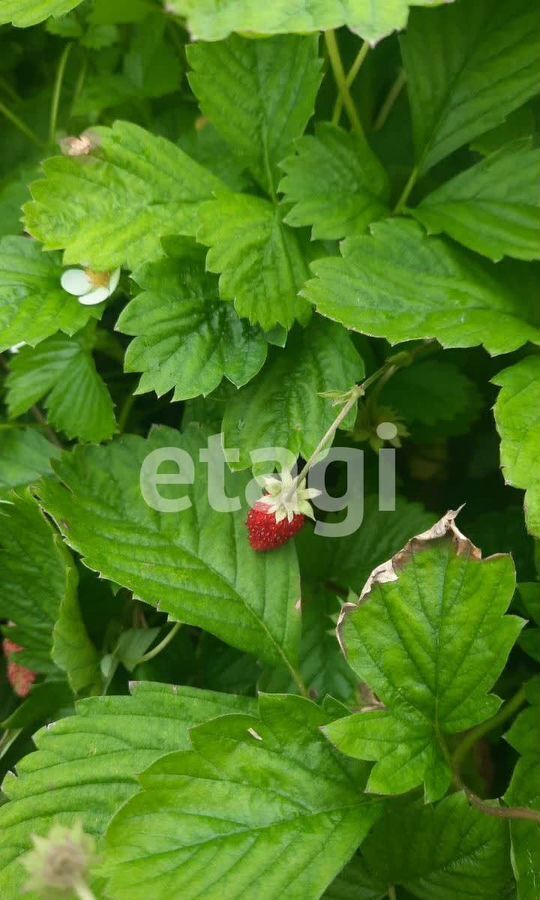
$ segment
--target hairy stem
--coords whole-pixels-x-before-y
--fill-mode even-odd
[[[398,214],[403,210],[419,176],[419,171],[417,166],[412,171],[397,202],[392,214]]]
[[[137,665],[150,661],[160,654],[171,642],[182,626],[183,622],[176,622],[169,632],[167,634],[156,646],[141,657],[136,664]]]
[[[63,50],[59,60],[53,90],[51,105],[49,127],[49,145],[53,148],[55,142],[58,114],[63,83],[67,62],[72,48],[72,44],[68,43]]]
[[[349,71],[346,76],[346,87],[350,89],[368,54],[370,47],[367,41],[364,41],[361,46],[355,59]],[[333,124],[337,125],[341,117],[343,106],[343,98],[341,93],[339,93],[335,103],[332,120]]]
[[[406,74],[404,69],[401,69],[398,75],[390,89],[383,103],[375,120],[373,128],[377,131],[382,129],[394,105],[406,83]]]
[[[472,729],[466,734],[454,751],[452,758],[453,764],[458,770],[470,751],[476,744],[479,740],[492,731],[498,728],[509,720],[523,706],[526,701],[525,691],[522,686],[512,698],[505,703],[496,715]]]
[[[334,30],[325,31],[325,40],[329,58],[339,93],[351,124],[352,130],[358,134],[362,135],[364,134],[362,125],[348,86],[338,45],[336,35]]]

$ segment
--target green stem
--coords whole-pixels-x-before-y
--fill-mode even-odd
[[[399,214],[404,207],[414,187],[419,176],[419,170],[416,166],[412,171],[397,202],[393,212],[394,215]]]
[[[352,130],[360,135],[364,134],[362,125],[348,86],[342,62],[335,32],[334,30],[325,31],[325,40],[329,58],[340,96],[350,121]]]
[[[351,68],[347,74],[346,79],[346,85],[349,90],[351,87],[359,71],[362,66],[369,51],[370,47],[367,41],[364,41],[361,46]],[[343,99],[340,92],[336,100],[332,119],[332,123],[336,125],[339,123],[343,107]]]
[[[480,724],[468,732],[454,751],[452,758],[452,763],[455,768],[459,769],[464,760],[476,743],[489,733],[504,724],[523,706],[526,701],[526,695],[523,687],[521,687],[512,698],[507,701],[495,716]]]
[[[86,79],[88,64],[87,57],[85,55],[77,78],[71,102],[71,115],[73,115],[73,110],[80,95]]]
[[[147,662],[151,660],[161,653],[170,643],[178,632],[182,626],[183,622],[176,622],[172,628],[167,634],[155,647],[140,658],[136,664],[139,665]]]
[[[389,884],[387,893],[389,900],[396,900],[396,892],[395,887],[394,885],[390,885]]]
[[[121,409],[118,420],[118,429],[120,434],[124,433],[127,423],[133,407],[137,399],[135,394],[130,393],[127,397]]]
[[[49,130],[49,146],[54,147],[55,143],[58,114],[61,95],[66,66],[72,46],[69,42],[64,48],[60,57],[58,65],[54,84],[51,104]]]
[[[45,143],[14,113],[3,103],[0,100],[0,114],[4,115],[19,131],[33,143],[41,149],[45,148]]]
[[[375,131],[381,130],[385,123],[398,97],[406,83],[406,74],[404,69],[401,69],[388,94],[383,103],[375,120],[373,127]]]
[[[20,728],[18,729],[10,729],[5,731],[0,740],[0,760],[4,757],[10,748],[15,742],[24,729]]]

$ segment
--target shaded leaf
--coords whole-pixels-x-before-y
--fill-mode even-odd
[[[12,428],[5,431],[5,426],[0,431],[0,497],[4,497],[11,488],[23,487],[36,481],[42,476],[52,474],[51,460],[60,455],[60,449],[52,443],[39,431],[31,427],[25,428]]]

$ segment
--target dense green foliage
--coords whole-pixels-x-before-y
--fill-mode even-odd
[[[0,0],[0,762],[0,895],[7,900],[50,898],[257,900],[397,900],[540,900],[540,145],[540,8],[531,0],[267,0]],[[245,517],[261,490],[261,474],[305,463],[332,444],[342,452],[326,468],[327,495],[314,499],[315,519],[281,549],[257,553],[250,544]],[[39,862],[66,828],[80,842],[81,872],[62,887]]]

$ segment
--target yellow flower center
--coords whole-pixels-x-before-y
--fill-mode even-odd
[[[110,279],[110,272],[97,272],[93,270],[89,269],[85,269],[85,273],[94,288],[104,287],[107,288],[109,287]]]

